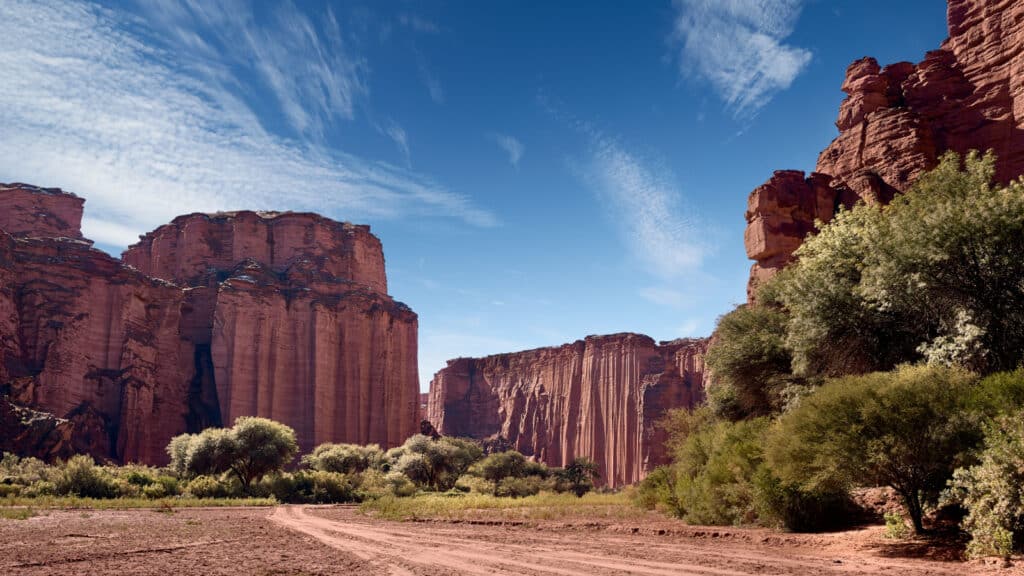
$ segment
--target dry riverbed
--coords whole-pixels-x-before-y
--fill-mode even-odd
[[[351,507],[282,506],[257,508],[151,510],[41,511],[27,519],[0,519],[0,575],[89,574],[318,575],[322,574],[415,575],[506,574],[588,576],[620,574],[709,576],[854,574],[911,576],[981,574],[1019,575],[1024,571],[990,564],[960,562],[922,542],[894,542],[883,538],[879,527],[821,535],[795,535],[766,530],[689,526],[656,517],[633,520],[598,519],[495,521],[482,514],[478,520],[399,522],[375,519]]]

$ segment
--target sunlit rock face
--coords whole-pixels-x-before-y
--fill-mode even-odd
[[[82,451],[112,461],[166,462],[165,445],[173,435],[231,422],[236,416],[257,415],[277,419],[295,428],[304,450],[324,441],[375,443],[393,447],[418,430],[417,317],[409,308],[387,296],[382,246],[366,227],[340,223],[312,214],[242,212],[186,215],[146,235],[119,260],[93,248],[80,232],[83,199],[59,190],[20,185],[0,185],[0,325],[0,427],[6,432],[2,448],[51,458]]]
[[[813,228],[815,218],[827,223],[840,205],[851,206],[860,200],[870,203],[886,203],[913,184],[917,176],[934,167],[944,151],[993,150],[998,157],[997,178],[1004,182],[1024,174],[1024,3],[1013,0],[949,0],[947,15],[949,36],[939,49],[928,53],[919,64],[901,62],[882,67],[872,58],[862,58],[849,66],[842,89],[847,95],[840,108],[836,125],[840,133],[818,158],[816,173],[807,178],[795,171],[777,172],[768,182],[751,193],[746,216],[748,224],[745,238],[748,257],[754,260],[747,295],[752,299],[755,288],[791,260],[793,252]]]
[[[602,484],[614,487],[637,482],[656,466],[666,462],[664,431],[655,425],[668,409],[696,406],[704,397],[706,339],[687,339],[658,343],[646,336],[628,333],[591,337],[563,346],[478,358],[462,358],[450,361],[432,380],[428,406],[428,418],[443,435],[506,439],[513,448],[552,466],[564,466],[580,455],[593,459],[600,468]]]

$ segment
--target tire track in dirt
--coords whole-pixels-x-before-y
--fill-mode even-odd
[[[627,573],[642,576],[720,576],[842,574],[912,574],[941,576],[960,574],[963,567],[875,558],[836,558],[802,554],[795,550],[776,551],[768,547],[736,542],[649,542],[639,538],[634,540],[599,533],[561,533],[490,527],[421,526],[380,521],[358,517],[335,520],[316,515],[315,508],[283,506],[271,513],[270,520],[284,528],[305,534],[331,547],[350,553],[371,564],[374,574],[503,574],[581,576],[598,576]]]

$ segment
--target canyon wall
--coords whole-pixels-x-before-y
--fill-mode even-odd
[[[746,214],[745,243],[748,257],[754,260],[747,295],[752,298],[757,285],[785,266],[808,233],[814,230],[814,219],[827,222],[841,205],[850,207],[860,200],[870,203],[887,203],[896,194],[907,190],[921,173],[935,166],[944,151],[993,150],[997,156],[997,178],[1004,182],[1024,174],[1024,3],[1014,0],[949,0],[947,14],[949,37],[939,49],[928,53],[919,64],[901,62],[882,67],[872,58],[859,59],[848,67],[842,89],[848,95],[841,105],[836,125],[840,133],[819,156],[815,172],[808,177],[797,171],[780,171],[751,193]]]
[[[599,466],[602,484],[614,487],[636,482],[657,465],[665,462],[664,432],[654,425],[669,408],[692,407],[703,400],[705,340],[679,340],[657,344],[651,338],[634,333],[591,337],[563,346],[478,358],[461,358],[449,361],[448,366],[437,373],[431,383],[427,417],[441,434],[485,439],[504,438],[515,449],[551,466],[564,466],[580,455],[593,459]]]
[[[295,428],[303,451],[325,441],[371,443],[393,447],[418,430],[417,317],[409,308],[386,295],[383,251],[368,227],[340,223],[312,214],[246,212],[185,215],[143,237],[119,260],[91,247],[80,231],[83,199],[57,190],[0,183],[0,291],[0,449],[52,458],[82,451],[103,459],[157,463],[166,462],[165,445],[173,435],[229,423],[242,414],[271,417]]]

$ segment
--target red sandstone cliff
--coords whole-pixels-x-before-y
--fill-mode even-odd
[[[164,462],[166,441],[173,435],[231,421],[239,415],[262,415],[293,425],[304,450],[327,440],[396,445],[418,430],[418,382],[416,364],[417,315],[387,295],[381,244],[366,227],[339,223],[311,214],[261,214],[250,212],[184,216],[148,235],[125,253],[125,263],[92,248],[79,229],[83,200],[59,190],[0,184],[0,271],[0,428],[5,434],[0,449],[51,457],[83,452],[120,461]]]
[[[665,461],[663,432],[654,426],[669,408],[694,406],[703,399],[705,340],[680,340],[656,344],[650,337],[634,334],[617,334],[606,336],[592,336],[572,344],[476,359],[462,358],[451,361],[432,379],[427,416],[441,434],[485,438],[495,436],[506,438],[513,448],[553,466],[563,466],[579,456],[591,457],[599,465],[603,483],[612,487],[637,482],[653,467]]]
[[[873,58],[860,59],[849,67],[842,88],[847,96],[840,108],[836,124],[840,134],[819,156],[815,173],[808,178],[795,171],[776,172],[768,182],[751,193],[746,214],[747,226],[745,241],[748,257],[757,262],[752,266],[748,297],[757,285],[791,260],[792,253],[814,227],[815,218],[828,222],[839,205],[851,206],[859,200],[887,203],[895,194],[907,189],[921,173],[935,166],[944,151],[994,150],[998,157],[997,176],[1003,182],[1024,174],[1024,3],[1014,0],[948,0],[949,37],[938,50],[929,52],[919,64],[901,62],[881,68]]]

